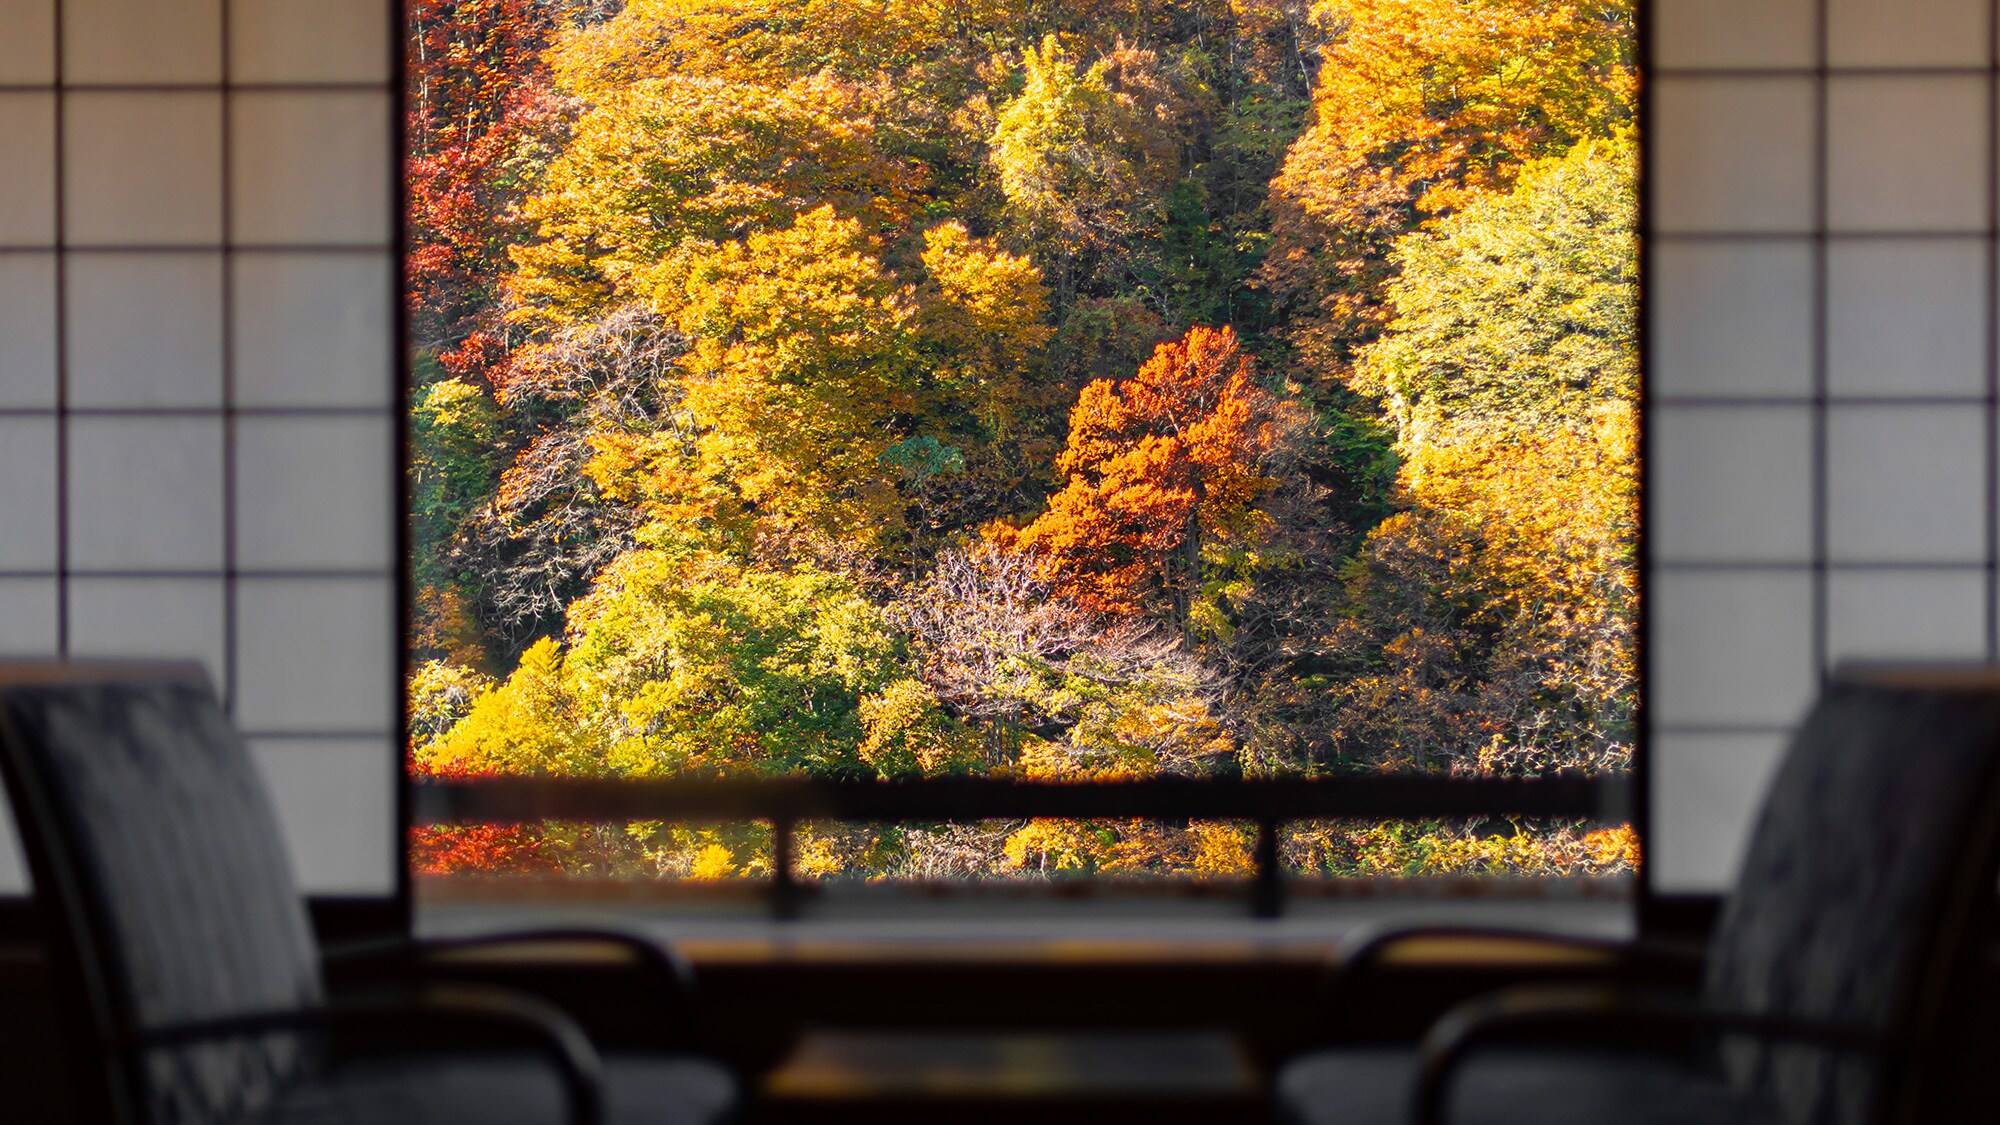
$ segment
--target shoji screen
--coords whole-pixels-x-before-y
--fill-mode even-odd
[[[1655,877],[1661,890],[1702,890],[1724,883],[1784,732],[1815,691],[1822,671],[1845,659],[1875,656],[1991,659],[1995,648],[1993,18],[1991,0],[1656,0],[1653,24],[1651,359],[1653,489],[1650,498]]]
[[[394,153],[391,6],[383,0],[0,0],[0,654],[192,656],[204,661],[269,772],[306,885],[330,893],[387,893],[394,885],[396,611]],[[11,834],[0,831],[0,892],[24,886]]]

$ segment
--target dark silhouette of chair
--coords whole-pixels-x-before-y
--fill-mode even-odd
[[[1524,986],[1468,1002],[1435,1024],[1419,1047],[1344,1045],[1294,1059],[1277,1077],[1281,1116],[1300,1125],[1418,1122],[1487,1123],[1764,1123],[1849,1125],[1920,1120],[1992,1120],[2000,1109],[1991,1103],[1969,1118],[1950,1108],[1969,1069],[1953,1038],[1954,1013],[1990,944],[2000,822],[2000,677],[1988,672],[1873,670],[1841,674],[1807,717],[1775,776],[1736,883],[1705,950],[1700,987],[1690,996],[1641,992],[1630,986]],[[1350,961],[1371,965],[1412,930],[1365,944]]]
[[[198,669],[188,666],[0,665],[0,763],[50,936],[51,957],[103,1062],[102,1112],[122,1122],[372,1123],[643,1122],[708,1125],[732,1114],[739,1098],[733,1074],[710,1060],[670,1052],[602,1053],[564,1012],[531,996],[463,983],[406,983],[365,997],[331,994],[271,806],[251,758]],[[676,971],[670,954],[629,936],[598,935],[644,954],[663,973]]]

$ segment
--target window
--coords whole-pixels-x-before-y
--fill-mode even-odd
[[[414,769],[423,777],[652,780],[655,805],[546,783],[510,791],[599,817],[420,827],[413,862],[438,890],[501,873],[724,885],[731,877],[1036,881],[1074,874],[1180,879],[1441,874],[1620,875],[1638,862],[1630,827],[1589,822],[1595,791],[1490,812],[1563,810],[1569,817],[1448,816],[1411,784],[1344,821],[1313,818],[1346,803],[1210,803],[1215,792],[1360,791],[1373,779],[1623,774],[1631,762],[1637,690],[1636,78],[1629,4],[1379,2],[1332,5],[946,6],[855,3],[747,14],[730,5],[410,5]],[[1032,792],[1045,783],[1149,781],[1085,818],[1042,815],[978,779]],[[674,778],[743,817],[721,825],[645,815],[697,792]],[[821,784],[817,804],[742,782],[804,778]],[[904,816],[868,812],[870,788],[909,794]]]

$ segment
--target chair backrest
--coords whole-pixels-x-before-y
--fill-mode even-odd
[[[172,1051],[129,1050],[134,1035],[174,1024],[318,1005],[324,994],[315,945],[272,808],[252,759],[198,668],[186,665],[0,665],[0,766],[20,827],[39,901],[55,928],[112,1064],[115,1100],[121,1113],[156,1121],[221,1120],[257,1108],[310,1065],[311,1053],[295,1034],[264,1034]]]
[[[1939,1025],[1946,985],[1960,966],[1971,923],[1993,901],[2000,800],[2000,677],[1989,671],[1871,671],[1841,673],[1803,723],[1774,778],[1737,882],[1711,940],[1704,999],[1722,1008],[1873,1029],[1897,1045],[1885,1064],[1863,1054],[1730,1036],[1719,1044],[1721,1063],[1733,1085],[1774,1101],[1789,1121],[1851,1125],[1901,1116],[1910,1102],[1912,1066]]]

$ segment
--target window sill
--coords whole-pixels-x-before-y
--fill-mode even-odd
[[[427,937],[588,924],[638,931],[669,940],[697,963],[842,963],[892,961],[1097,962],[1323,961],[1344,937],[1363,927],[1444,922],[1623,939],[1636,934],[1631,880],[1447,880],[1365,881],[1291,885],[1282,917],[1250,918],[1244,896],[1223,886],[1186,894],[1169,887],[1126,886],[1074,893],[1060,885],[942,888],[859,886],[810,897],[794,920],[775,920],[753,883],[699,898],[658,896],[631,885],[572,884],[551,894],[498,894],[498,887],[419,888],[416,929]]]

